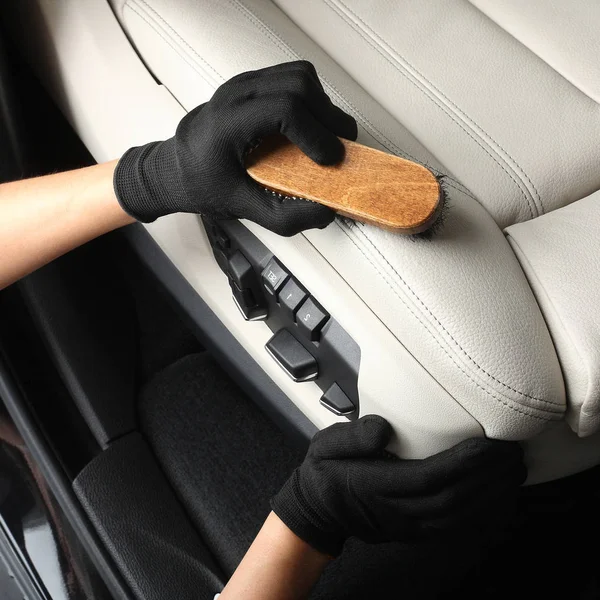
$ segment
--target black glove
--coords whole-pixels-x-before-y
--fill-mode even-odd
[[[252,180],[245,170],[244,161],[246,154],[262,138],[271,134],[283,133],[315,162],[325,165],[335,164],[343,158],[344,147],[336,136],[356,140],[357,126],[353,118],[334,105],[324,91],[313,65],[305,61],[298,61],[240,74],[219,87],[209,102],[196,108],[182,119],[173,138],[128,150],[118,163],[114,176],[114,186],[117,197],[125,211],[140,221],[149,222],[169,213],[180,212],[198,213],[217,219],[247,218],[282,235],[291,235],[308,228],[327,226],[335,215],[330,209],[306,200],[286,198],[281,199]]]
[[[296,535],[321,552],[334,556],[340,552],[347,537],[355,536],[369,543],[392,541],[410,542],[457,537],[486,535],[492,523],[499,528],[507,522],[526,474],[521,447],[516,443],[477,438],[467,440],[448,450],[422,460],[401,460],[385,451],[393,430],[384,418],[369,415],[353,422],[336,424],[317,433],[313,439],[305,459],[271,502],[272,510]]]

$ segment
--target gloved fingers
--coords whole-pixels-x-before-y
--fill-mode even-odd
[[[283,91],[300,99],[318,121],[337,136],[356,141],[358,131],[355,119],[350,115],[334,104],[324,89],[314,66],[309,62],[301,61],[297,67],[293,67],[286,73],[285,78],[280,78],[276,83],[278,87],[272,91],[279,94]]]
[[[432,458],[443,458],[451,454],[461,458],[466,461],[473,460],[487,462],[493,462],[498,458],[505,462],[521,462],[523,459],[523,451],[520,445],[516,442],[503,441],[480,437],[464,440],[452,448],[433,456]]]
[[[281,199],[255,182],[249,176],[238,186],[233,204],[235,217],[248,219],[282,236],[290,236],[311,228],[324,228],[333,221],[335,214],[332,210],[318,203],[302,199],[285,198]]]
[[[274,134],[283,134],[302,150],[306,155],[319,164],[327,165],[339,162],[344,157],[344,146],[338,137],[322,123],[317,120],[299,97],[289,94],[272,94],[266,99],[248,101],[245,105],[241,106],[237,109],[240,126],[233,141],[236,147],[238,157],[242,158],[250,147],[258,140]],[[265,112],[265,102],[268,102],[269,109]]]
[[[383,459],[376,461],[362,461],[355,466],[357,471],[368,470],[370,474],[357,477],[356,486],[367,485],[372,494],[394,497],[433,497],[438,494],[456,494],[461,487],[466,493],[473,486],[494,486],[503,481],[504,474],[508,472],[521,484],[524,480],[527,474],[522,459],[522,452],[518,445],[482,439],[473,439],[464,442],[448,450],[428,458],[419,460]]]
[[[485,536],[492,532],[501,533],[501,530],[509,525],[516,515],[517,503],[519,493],[517,488],[500,491],[496,489],[482,490],[482,493],[474,497],[458,509],[436,518],[426,518],[418,522],[418,534],[425,538],[429,537],[460,536],[464,538]]]
[[[309,449],[309,454],[318,459],[334,459],[363,458],[380,454],[389,442],[393,432],[390,424],[384,419],[377,415],[367,415],[359,419],[346,423],[338,423],[320,431],[314,436]]]
[[[355,495],[371,499],[370,503],[377,503],[378,507],[391,515],[395,512],[412,518],[429,519],[442,518],[462,511],[463,507],[474,503],[479,504],[492,494],[499,497],[509,494],[518,495],[519,488],[523,481],[523,472],[521,468],[505,464],[502,468],[494,470],[495,476],[493,480],[483,480],[477,477],[471,477],[467,474],[464,478],[447,483],[439,482],[442,487],[429,493],[418,495],[410,495],[410,480],[406,480],[406,474],[400,475],[389,471],[386,484],[379,474],[374,472],[368,478],[362,472],[358,478],[350,478],[349,484],[355,490]],[[384,468],[382,464],[379,471]]]
[[[464,481],[448,485],[433,493],[421,495],[410,495],[407,490],[410,486],[401,481],[397,483],[384,485],[378,480],[376,476],[365,478],[363,473],[360,477],[361,481],[355,481],[351,477],[349,484],[355,492],[356,496],[369,499],[369,503],[376,504],[383,511],[391,515],[395,513],[400,514],[413,518],[431,518],[442,516],[458,509],[466,503],[470,502],[472,498],[482,494],[482,486],[479,481],[466,478]]]
[[[440,481],[449,481],[459,479],[466,476],[477,477],[487,481],[493,480],[497,471],[507,465],[519,470],[523,463],[523,452],[520,446],[515,442],[505,442],[483,438],[473,438],[464,441],[449,449],[420,461],[411,461],[415,472],[415,481],[421,484],[416,487],[429,487]]]
[[[355,141],[357,137],[357,125],[354,118],[333,103],[324,89],[321,81],[313,64],[307,61],[298,61],[294,63],[288,63],[289,67],[285,77],[285,81],[279,78],[277,92],[284,90],[299,97],[317,119],[330,130],[338,136]]]
[[[314,115],[305,105],[299,103],[282,123],[281,132],[292,142],[296,145],[310,158],[315,162],[322,165],[331,165],[339,163],[344,158],[344,146],[335,133],[319,120]]]
[[[499,471],[495,480],[486,485],[482,484],[460,503],[456,504],[444,514],[426,520],[430,521],[432,527],[439,528],[454,528],[471,529],[491,528],[500,521],[508,520],[513,516],[517,501],[521,493],[521,486],[523,479],[521,470],[506,465],[503,470]]]
[[[322,123],[337,136],[354,141],[357,139],[358,131],[356,120],[350,115],[333,103],[327,94],[323,92],[319,97],[311,98],[306,103],[312,114]]]
[[[300,69],[306,72],[308,76],[312,78],[316,83],[319,89],[323,92],[323,86],[315,67],[313,63],[307,60],[300,60],[287,63],[287,64],[290,69]]]
[[[281,84],[277,84],[287,73],[292,72],[305,71],[305,74],[318,80],[315,68],[309,61],[303,60],[297,60],[277,64],[262,68],[248,71],[239,74],[231,78],[224,83],[216,90],[215,94],[220,90],[228,86],[250,90],[256,90],[254,83],[258,80],[262,82],[274,82],[281,90]]]
[[[193,126],[194,120],[204,109],[208,103],[204,103],[197,106],[186,114],[183,118],[179,123],[176,130],[176,134],[180,135],[185,132],[189,130]]]

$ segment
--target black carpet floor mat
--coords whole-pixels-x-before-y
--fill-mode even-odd
[[[231,574],[245,553],[269,512],[269,500],[303,458],[303,453],[287,443],[277,428],[268,420],[209,356],[205,353],[183,358],[154,377],[143,390],[139,406],[141,427],[167,476],[213,555],[227,575]],[[468,571],[480,549],[462,548],[458,539],[451,547],[426,547],[417,549],[399,544],[369,545],[350,539],[342,556],[330,565],[311,597],[322,599],[362,599],[385,593],[386,597],[425,598],[446,597],[450,587]]]
[[[151,380],[142,393],[139,407],[141,427],[164,470],[207,544],[226,573],[231,574],[243,556],[269,512],[269,499],[279,488],[302,458],[302,454],[287,444],[281,433],[244,396],[233,382],[207,354],[187,356],[163,371]]]
[[[599,535],[600,469],[596,468],[568,479],[523,489],[519,515],[513,530],[501,545],[475,547],[455,539],[447,546],[410,547],[399,544],[367,545],[357,540],[349,540],[341,557],[329,566],[311,597],[315,599],[348,600],[380,597],[404,599],[542,597],[549,598],[600,598],[596,575],[596,553],[585,550],[592,541],[592,548]],[[240,561],[269,512],[269,500],[303,458],[303,453],[289,444],[280,432],[206,353],[185,357],[156,375],[144,389],[139,403],[140,424],[162,467],[207,545],[228,577]]]

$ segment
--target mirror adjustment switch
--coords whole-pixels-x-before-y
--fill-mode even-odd
[[[296,313],[308,296],[308,293],[300,287],[298,283],[291,277],[281,289],[278,296],[278,300],[284,313],[294,321]]]
[[[336,415],[341,416],[352,414],[356,409],[354,405],[348,397],[339,386],[337,383],[333,383],[322,396],[320,400],[320,403]]]
[[[296,322],[302,334],[310,340],[315,341],[319,340],[321,330],[329,318],[329,316],[324,310],[313,298],[309,297],[300,307],[296,315]]]
[[[318,365],[316,360],[296,338],[287,329],[282,329],[275,334],[267,343],[265,347],[267,351],[282,368],[293,380],[298,382],[307,381],[314,379],[318,376]]]
[[[289,278],[289,274],[278,262],[275,258],[272,258],[262,272],[261,277],[263,285],[270,295],[276,295]]]
[[[256,276],[250,263],[242,253],[238,249],[229,259],[227,265],[227,274],[230,280],[234,282],[241,291],[252,287],[254,281],[256,281]]]

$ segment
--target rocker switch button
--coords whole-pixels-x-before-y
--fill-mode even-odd
[[[238,249],[231,257],[228,261],[227,268],[227,274],[230,280],[236,284],[242,290],[251,288],[253,281],[256,281],[254,272],[250,263],[242,253]]]
[[[278,300],[284,313],[291,319],[294,320],[296,313],[301,305],[308,298],[308,293],[303,289],[299,285],[293,278],[290,278],[280,291],[278,296]]]
[[[270,295],[276,295],[278,292],[286,282],[289,277],[289,273],[279,264],[275,258],[272,258],[262,272],[261,277],[263,285]]]
[[[333,413],[340,416],[352,414],[355,410],[355,406],[339,386],[337,383],[333,383],[322,396],[320,400],[320,403]]]
[[[301,333],[311,341],[318,341],[319,339],[321,330],[329,318],[329,316],[319,304],[312,298],[308,298],[299,309],[296,315],[296,322]]]
[[[251,289],[247,288],[240,289],[234,281],[230,279],[229,283],[231,288],[234,301],[244,318],[249,321],[263,320],[267,317],[268,313],[266,306],[263,306],[258,303]]]
[[[318,368],[317,361],[295,337],[287,329],[282,329],[273,336],[266,344],[266,350],[285,372],[295,381],[299,382],[312,380],[316,378],[318,374]]]

